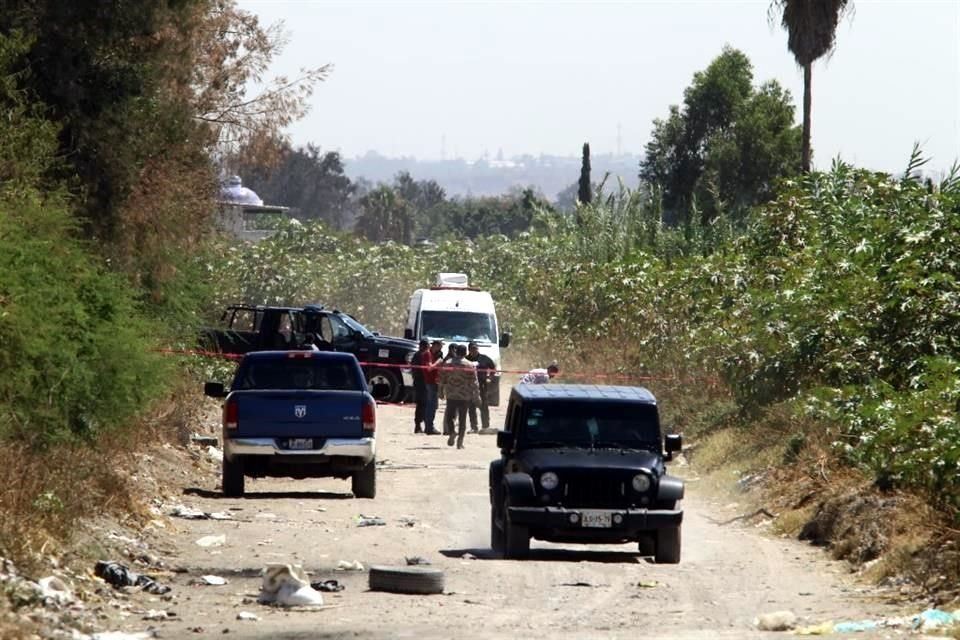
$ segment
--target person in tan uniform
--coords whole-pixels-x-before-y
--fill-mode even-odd
[[[465,345],[455,345],[454,358],[443,364],[440,373],[440,380],[447,402],[444,416],[445,430],[449,435],[447,443],[450,447],[456,442],[458,449],[462,449],[466,428],[468,411],[471,404],[480,404],[480,391],[477,377],[476,364],[466,359],[467,351]],[[457,421],[458,430],[454,431],[454,420]]]

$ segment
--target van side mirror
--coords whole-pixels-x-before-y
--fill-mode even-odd
[[[222,383],[218,382],[206,382],[204,386],[204,394],[209,397],[216,398],[223,398],[228,395]]]
[[[509,346],[511,339],[511,335],[509,332],[505,332],[500,335],[499,343],[499,347],[503,348],[507,348]]]
[[[408,328],[404,330],[404,338],[409,340],[413,340],[414,338],[414,334],[413,330]]]
[[[665,449],[668,454],[670,454],[681,451],[682,445],[682,436],[679,434],[669,434],[665,436]]]
[[[496,441],[498,449],[504,450],[508,449],[512,446],[513,442],[513,435],[510,431],[498,430],[496,436]]]

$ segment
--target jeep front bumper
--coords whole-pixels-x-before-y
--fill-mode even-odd
[[[683,518],[683,510],[613,509],[599,509],[552,507],[509,506],[508,509],[510,522],[515,525],[564,531],[593,532],[600,534],[604,532],[615,533],[621,532],[625,533],[646,531],[680,526]],[[609,515],[609,526],[585,526],[585,515],[599,513]]]

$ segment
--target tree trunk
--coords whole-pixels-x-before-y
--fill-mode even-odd
[[[812,61],[804,65],[803,119],[802,138],[802,172],[807,174],[810,170],[811,152],[811,106],[812,98],[811,94],[812,88]]]

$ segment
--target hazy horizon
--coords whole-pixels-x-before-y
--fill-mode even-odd
[[[578,156],[582,142],[590,142],[593,154],[642,154],[655,118],[665,116],[669,105],[681,102],[684,88],[727,45],[743,50],[754,64],[755,83],[775,79],[791,91],[801,119],[802,76],[786,46],[786,34],[767,20],[768,2],[725,1],[604,3],[457,3],[315,2],[307,0],[239,0],[240,6],[259,15],[264,22],[284,21],[291,41],[270,72],[292,76],[302,66],[335,65],[330,77],[316,88],[310,114],[289,129],[294,144],[314,143],[352,159],[373,151],[388,158],[411,157],[421,160],[494,158],[500,149],[505,157],[552,155]],[[816,166],[826,167],[837,155],[856,164],[887,171],[903,170],[914,142],[920,142],[933,172],[949,168],[960,152],[960,1],[882,1],[856,0],[854,14],[839,26],[835,55],[815,65],[813,91],[813,143]]]

